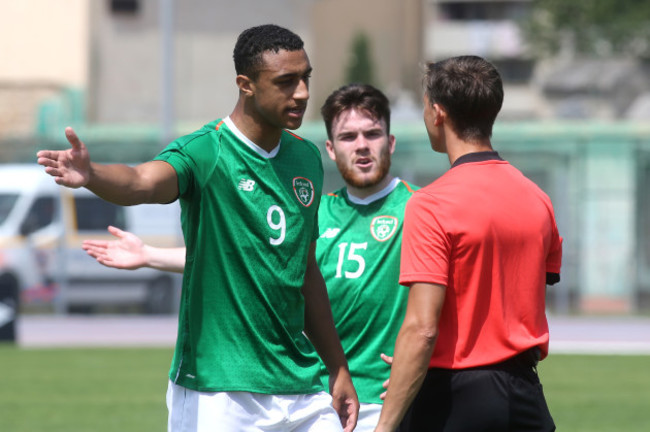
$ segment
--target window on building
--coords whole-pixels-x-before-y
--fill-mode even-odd
[[[526,84],[531,80],[535,63],[531,60],[518,58],[513,58],[511,59],[493,59],[491,61],[499,72],[504,82],[511,84]]]
[[[442,0],[438,2],[439,11],[443,19],[467,21],[470,20],[487,21],[506,20],[516,20],[524,17],[528,15],[530,11],[531,2],[523,0],[519,1],[514,0],[508,1],[450,1]]]
[[[110,0],[110,9],[112,13],[132,14],[139,12],[139,0]]]

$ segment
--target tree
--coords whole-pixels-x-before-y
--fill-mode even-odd
[[[351,56],[346,69],[345,75],[346,83],[361,83],[374,85],[374,67],[372,59],[370,42],[367,36],[363,33],[358,33],[352,41]]]
[[[582,54],[600,56],[622,55],[650,57],[650,2],[634,0],[533,0],[531,16],[521,24],[525,38],[535,53],[541,55],[552,55],[563,49],[568,49],[574,54]]]

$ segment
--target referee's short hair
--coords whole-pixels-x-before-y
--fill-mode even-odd
[[[424,80],[425,91],[430,104],[438,104],[444,108],[451,122],[451,126],[455,133],[464,141],[477,141],[491,137],[493,124],[502,106],[504,94],[502,80],[496,68],[489,62],[478,56],[460,56],[428,64]]]

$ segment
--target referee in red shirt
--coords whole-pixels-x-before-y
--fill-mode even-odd
[[[490,141],[492,127],[503,101],[502,81],[496,69],[484,59],[473,56],[462,56],[430,64],[425,77],[424,120],[433,150],[448,154],[451,169],[437,180],[414,194],[407,204],[403,232],[400,283],[410,287],[406,316],[397,339],[390,381],[377,431],[420,431],[469,432],[494,431],[554,431],[555,426],[548,409],[536,369],[537,362],[547,356],[549,336],[545,308],[545,286],[559,281],[562,240],[558,233],[551,201],[543,191],[494,151]]]

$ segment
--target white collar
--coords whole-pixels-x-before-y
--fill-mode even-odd
[[[355,204],[362,205],[367,205],[372,203],[386,196],[392,192],[396,188],[400,181],[399,177],[395,177],[385,188],[365,198],[359,198],[353,195],[348,191],[347,195],[348,195],[349,200]]]
[[[275,157],[278,153],[280,148],[280,140],[277,146],[270,152],[265,151],[265,150],[257,145],[252,141],[245,136],[234,124],[229,116],[223,119],[223,120],[231,131],[243,142],[253,150],[265,158],[271,158]]]

